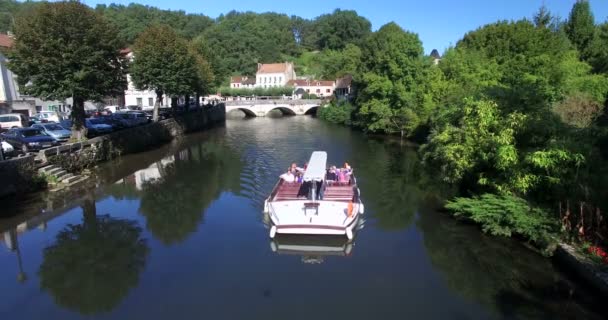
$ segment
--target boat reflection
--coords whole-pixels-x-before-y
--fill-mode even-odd
[[[287,235],[280,234],[270,241],[270,246],[272,251],[279,254],[294,255],[302,255],[302,263],[315,264],[324,263],[325,256],[351,256],[354,245],[354,241],[348,239],[344,236],[339,236]]]

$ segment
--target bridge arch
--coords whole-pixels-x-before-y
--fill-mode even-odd
[[[244,107],[238,107],[240,108],[235,108],[231,110],[230,111],[230,112],[238,110],[242,111],[245,115],[245,117],[256,117],[256,116],[255,112],[248,108]]]
[[[319,106],[311,106],[311,107],[306,110],[305,109],[304,115],[311,115],[316,116]]]
[[[292,109],[288,107],[284,107],[283,106],[279,107],[276,107],[269,110],[268,110],[266,114],[267,114],[273,111],[274,110],[278,110],[285,116],[295,116],[296,114],[296,112]]]

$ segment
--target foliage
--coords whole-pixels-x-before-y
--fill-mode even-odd
[[[371,32],[371,23],[365,18],[358,15],[355,11],[349,10],[343,10],[337,9],[331,14],[325,14],[316,18],[313,27],[314,41],[316,49],[323,49],[340,50],[346,47],[347,44],[358,44],[363,43],[366,38]]]
[[[175,30],[177,34],[184,38],[191,39],[199,35],[206,29],[213,25],[213,19],[201,14],[187,14],[183,11],[179,11],[163,10],[153,7],[135,3],[131,3],[127,6],[113,3],[108,5],[102,4],[98,4],[94,10],[103,15],[118,28],[120,37],[127,43],[133,44],[137,37],[151,25],[163,25],[168,26]]]
[[[197,41],[203,41],[213,50],[215,55],[221,57],[213,67],[225,77],[232,73],[245,74],[254,74],[257,69],[257,63],[267,63],[281,61],[281,55],[294,55],[297,51],[296,42],[291,30],[291,21],[288,16],[275,13],[268,13],[258,14],[251,12],[240,12],[232,11],[225,15],[219,17],[216,24],[206,29]]]
[[[320,79],[336,79],[344,76],[348,74],[354,74],[357,70],[361,62],[362,57],[362,53],[360,48],[353,44],[347,44],[343,50],[326,50],[315,56],[321,71],[320,74]]]
[[[233,97],[263,96],[279,97],[282,96],[292,96],[294,89],[293,87],[274,87],[264,88],[260,87],[252,88],[229,88],[220,88],[218,91],[222,96]]]
[[[86,212],[85,223],[76,225],[70,224],[58,233],[56,242],[44,249],[43,261],[39,268],[40,285],[41,289],[49,292],[57,304],[86,315],[97,314],[101,312],[110,312],[128,293],[129,289],[137,285],[139,275],[144,268],[147,255],[149,250],[145,240],[141,238],[141,229],[135,221],[125,220],[113,218],[108,215],[95,216],[95,204],[87,199],[83,210],[91,211],[85,207],[92,207],[93,212]]]
[[[591,48],[595,33],[595,24],[593,15],[588,0],[577,0],[574,4],[570,13],[569,18],[565,26],[565,31],[571,41],[581,54],[581,58],[587,60],[591,54]]]
[[[356,93],[357,117],[357,124],[368,131],[390,133],[398,133],[410,137],[426,126],[438,103],[445,85],[441,71],[433,65],[431,60],[424,57],[421,43],[417,35],[403,30],[397,24],[389,23],[371,35],[363,49],[363,60],[359,71],[354,78],[354,84]]]
[[[352,123],[352,119],[355,108],[350,102],[342,100],[337,102],[333,101],[329,104],[323,107],[320,107],[317,114],[319,118],[333,123],[350,126]]]
[[[113,145],[111,141],[107,140],[103,140],[102,142],[85,149],[76,152],[62,153],[49,158],[49,163],[54,164],[71,173],[76,174],[80,174],[83,170],[94,167],[97,163],[115,158],[121,154],[121,151]]]
[[[556,230],[556,223],[549,216],[546,212],[538,208],[531,207],[525,200],[517,197],[504,195],[500,196],[492,194],[484,194],[480,196],[472,198],[455,198],[454,200],[448,201],[445,207],[449,210],[453,212],[454,216],[469,219],[481,225],[484,232],[494,235],[505,236],[510,236],[513,234],[521,235],[535,242],[544,241]]]
[[[14,30],[16,38],[14,46],[9,52],[9,67],[18,77],[18,81],[25,93],[47,100],[64,100],[70,97],[74,98],[74,137],[78,138],[86,134],[84,127],[84,100],[100,100],[105,96],[112,96],[123,92],[126,88],[126,64],[120,50],[124,47],[117,36],[117,30],[101,16],[83,4],[75,1],[67,2],[41,3],[25,14],[17,17]]]
[[[557,104],[554,108],[554,112],[558,114],[563,122],[569,125],[579,128],[587,128],[600,116],[604,106],[601,105],[593,99],[586,95],[580,94],[576,94],[571,96],[570,96]]]

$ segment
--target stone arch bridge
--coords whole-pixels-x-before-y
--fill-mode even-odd
[[[267,115],[271,110],[278,110],[284,114],[282,115],[311,115],[316,113],[316,111],[321,104],[321,100],[315,99],[301,99],[295,100],[282,99],[278,100],[241,100],[225,101],[226,113],[236,110],[240,110],[244,112],[247,117],[262,117]]]

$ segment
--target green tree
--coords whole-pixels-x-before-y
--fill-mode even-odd
[[[344,49],[339,51],[333,50],[326,50],[316,56],[322,71],[320,75],[322,79],[336,79],[347,74],[354,74],[361,64],[362,52],[360,48],[353,44],[347,44]]]
[[[566,24],[565,29],[567,35],[570,40],[579,51],[582,59],[587,61],[590,57],[591,53],[591,47],[595,34],[595,21],[588,0],[577,0],[573,6],[570,13],[569,18]]]
[[[359,44],[363,43],[365,39],[371,32],[371,23],[365,18],[358,15],[356,11],[350,10],[343,10],[337,9],[331,14],[325,14],[316,18],[314,22],[313,28],[315,35],[315,39],[316,48],[321,50],[323,49],[340,50],[345,48],[348,43]]]
[[[118,28],[121,39],[130,44],[133,44],[137,37],[151,25],[165,25],[171,27],[181,36],[188,39],[192,39],[214,24],[213,19],[201,14],[187,14],[183,11],[178,11],[162,10],[154,7],[133,3],[128,5],[112,4],[108,5],[102,4],[97,5],[95,9],[98,13],[102,14]]]
[[[85,5],[75,1],[63,1],[65,2],[41,3],[25,14],[16,18],[14,31],[16,38],[14,46],[9,52],[9,68],[18,76],[18,80],[25,93],[47,100],[63,100],[72,97],[73,137],[79,139],[86,137],[86,129],[84,125],[84,101],[89,100],[101,100],[104,96],[121,94],[126,88],[126,63],[120,51],[123,47],[117,36],[117,30],[103,18]]]
[[[422,124],[426,123],[431,112],[432,105],[428,103],[427,88],[427,77],[435,74],[430,62],[424,59],[422,45],[417,35],[403,30],[396,23],[389,23],[370,36],[363,49],[362,74],[354,78],[357,92],[358,120],[365,130],[392,133],[397,132],[410,137]]]
[[[39,268],[40,287],[52,295],[57,304],[86,315],[91,315],[110,311],[125,298],[129,290],[137,285],[139,275],[144,268],[149,249],[145,240],[141,238],[142,231],[135,221],[117,219],[107,215],[97,215],[94,199],[86,199],[83,205],[83,223],[75,225],[70,224],[57,234],[56,242],[44,249],[43,261]]]
[[[174,32],[169,26],[151,26],[138,37],[133,48],[134,57],[131,67],[131,78],[137,88],[147,90],[154,90],[156,94],[153,117],[154,121],[158,121],[158,112],[164,93],[174,96],[181,95],[188,95],[196,91],[194,85],[197,80],[196,58],[189,51],[187,42]]]

